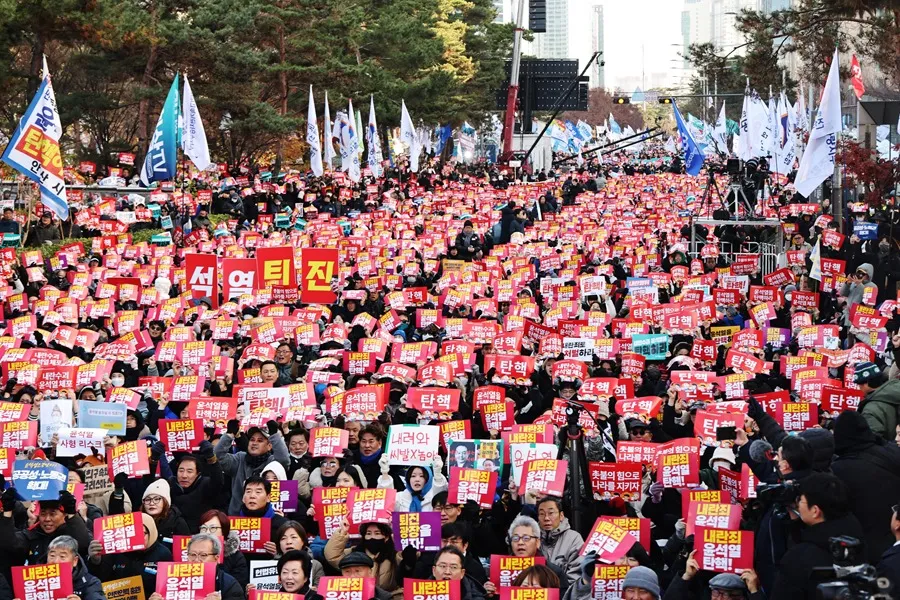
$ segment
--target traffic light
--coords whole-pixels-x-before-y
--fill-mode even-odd
[[[528,28],[534,33],[546,33],[546,0],[529,0],[529,23]]]
[[[624,96],[613,97],[613,103],[621,105],[626,104],[630,104],[630,97]]]
[[[669,97],[660,97],[657,101],[661,104],[672,104],[673,102],[673,98]]]

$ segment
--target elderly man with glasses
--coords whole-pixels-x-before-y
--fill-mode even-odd
[[[559,597],[563,598],[569,586],[568,576],[561,568],[549,560],[542,548],[540,526],[536,520],[524,515],[520,515],[513,520],[509,528],[508,539],[511,555],[518,557],[543,557],[546,561],[546,566],[556,574],[560,582],[560,592]],[[486,582],[485,591],[490,595],[500,594],[492,582]]]
[[[218,558],[222,552],[222,546],[218,537],[208,533],[200,533],[193,536],[188,545],[187,560],[192,563],[211,563],[216,564],[216,578],[215,591],[207,596],[205,600],[245,600],[245,594],[239,583],[230,575],[224,571],[218,563]],[[149,596],[148,600],[166,600],[159,594],[155,592]]]

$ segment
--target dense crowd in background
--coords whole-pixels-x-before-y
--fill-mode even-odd
[[[208,599],[239,600],[258,597],[256,566],[271,565],[275,589],[304,598],[364,598],[347,581],[373,582],[363,593],[380,600],[449,589],[462,600],[504,599],[520,588],[546,589],[545,599],[816,598],[816,568],[837,564],[834,538],[842,537],[849,556],[900,583],[900,368],[900,318],[896,313],[900,263],[892,235],[897,216],[891,196],[843,207],[842,225],[829,202],[813,203],[792,193],[790,180],[774,183],[764,199],[775,226],[704,225],[694,221],[705,181],[673,172],[651,155],[532,174],[432,164],[418,174],[393,169],[355,185],[339,174],[270,179],[248,169],[198,176],[149,195],[105,198],[87,188],[64,225],[38,208],[27,216],[4,210],[0,233],[23,235],[25,248],[3,248],[2,403],[0,598],[21,598],[13,589],[24,566],[71,565],[72,600],[194,598],[158,590],[167,563],[213,563]],[[337,248],[339,260],[317,282],[332,302],[304,303],[304,251]],[[92,402],[126,403],[121,431],[92,433],[81,418]],[[42,469],[34,461],[56,462],[65,478],[62,490],[38,501],[22,487]],[[412,425],[440,427],[424,447],[390,452]],[[420,513],[415,529],[436,545],[400,544],[397,515]],[[165,223],[171,240],[133,243],[131,233]],[[212,283],[193,273],[196,254],[217,257]],[[265,251],[286,248],[285,277],[264,262]],[[255,264],[255,283],[231,276],[234,259]],[[147,467],[145,475],[110,459],[121,451]],[[137,538],[116,547],[104,531],[118,528]],[[543,459],[563,480],[528,474]],[[489,475],[490,490],[468,485],[473,469]],[[774,263],[766,268],[763,244],[778,239]],[[620,485],[627,466],[635,469],[630,493]],[[418,587],[427,580],[452,582],[449,587]],[[123,212],[139,216],[119,232]],[[129,580],[124,594],[109,584]],[[353,512],[365,500],[376,510]]]

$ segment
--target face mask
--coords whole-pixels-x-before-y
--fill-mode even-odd
[[[123,386],[125,382],[124,377],[113,377],[111,380],[111,384],[115,387],[121,387]]]
[[[368,552],[375,555],[379,554],[385,550],[387,546],[387,540],[383,539],[376,539],[363,539],[362,544],[363,548]]]

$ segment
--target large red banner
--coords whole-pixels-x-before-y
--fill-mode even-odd
[[[306,303],[314,303],[333,304],[337,297],[331,288],[331,283],[337,276],[339,269],[339,251],[334,249],[303,248],[301,262],[301,302]]]

